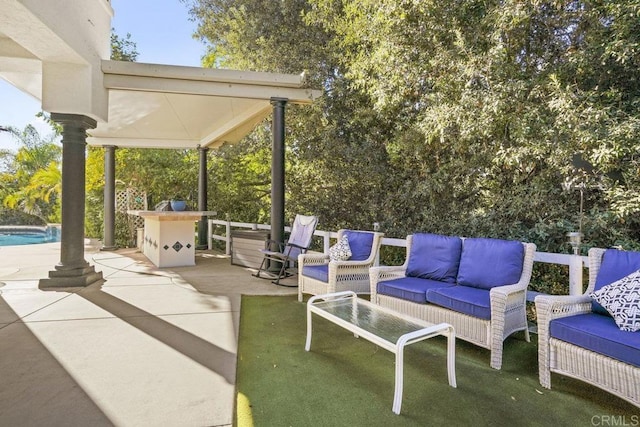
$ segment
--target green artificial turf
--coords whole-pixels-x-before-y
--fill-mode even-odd
[[[460,340],[456,341],[456,362],[457,388],[448,386],[446,366],[446,338],[437,337],[409,346],[405,351],[404,390],[401,415],[392,413],[394,385],[394,355],[314,315],[311,352],[304,352],[306,333],[306,304],[297,302],[296,297],[244,296],[242,300],[237,376],[237,407],[236,426],[424,426],[432,425],[473,426],[513,425],[574,426],[602,425],[603,420],[640,421],[640,409],[597,388],[579,381],[552,374],[552,390],[543,389],[538,381],[537,364],[537,337],[534,333],[529,344],[518,334],[505,341],[503,368],[498,371],[489,367],[489,351]]]

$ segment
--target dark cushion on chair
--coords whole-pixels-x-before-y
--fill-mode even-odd
[[[412,236],[412,241],[407,268],[406,276],[444,281],[450,283],[455,283],[458,272],[462,247],[462,238],[423,233],[419,233]]]
[[[520,242],[486,238],[468,238],[463,241],[462,253],[457,280],[458,285],[487,289],[497,286],[502,286],[517,283],[521,277],[524,259],[524,245]]]
[[[551,320],[550,325],[550,335],[555,338],[635,366],[640,368],[640,332],[620,331],[613,318],[595,313],[589,313]]]
[[[426,303],[426,294],[429,289],[451,286],[453,286],[453,284],[427,279],[412,277],[404,277],[404,278],[382,281],[377,284],[377,292],[380,294],[395,297],[401,299],[423,304]]]
[[[308,277],[324,282],[328,283],[328,264],[323,265],[318,265],[304,266],[302,271],[302,275]]]
[[[363,232],[359,231],[345,230],[344,234],[348,236],[349,245],[352,253],[350,260],[360,261],[368,259],[371,254],[374,234],[370,232]]]
[[[601,265],[596,276],[594,291],[596,291],[607,285],[612,283],[640,269],[640,252],[624,251],[613,249],[609,249],[604,252]],[[592,310],[597,313],[603,314],[609,316],[608,311],[596,301],[592,301]]]
[[[453,286],[453,287],[434,289],[428,291],[426,297],[428,302],[451,310],[469,315],[478,318],[489,320],[491,319],[490,290],[488,290],[465,286]]]

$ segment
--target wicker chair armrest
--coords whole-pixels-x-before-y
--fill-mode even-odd
[[[374,261],[366,259],[368,260],[351,261],[353,260],[340,261],[338,260],[333,260],[329,263],[339,269],[343,267],[356,267],[360,266],[363,267],[365,266],[370,267]]]
[[[308,265],[319,265],[328,264],[330,259],[328,255],[321,253],[305,253],[298,256],[298,262],[299,266]]]
[[[492,297],[495,295],[501,295],[508,296],[515,293],[520,293],[526,291],[527,287],[528,287],[526,283],[517,283],[512,285],[498,286],[494,287],[490,290]]]
[[[373,262],[363,261],[329,261],[329,276],[335,275],[338,279],[342,275],[348,275],[353,274],[357,272],[364,272],[368,273],[372,263]]]
[[[587,295],[573,296],[562,296],[540,295],[535,297],[535,302],[538,330],[538,359],[540,383],[547,388],[551,388],[550,375],[550,357],[551,353],[550,342],[550,322],[555,319],[591,312],[591,299]]]
[[[330,261],[328,268],[328,275],[329,283],[335,283],[347,281],[348,282],[354,280],[355,277],[366,277],[368,280],[370,265],[371,267],[372,262],[362,261]]]
[[[375,302],[375,298],[377,294],[377,283],[384,280],[391,280],[406,277],[406,261],[403,265],[397,266],[378,266],[369,268],[370,284],[370,289],[371,301]]]
[[[536,312],[538,317],[539,325],[543,323],[547,324],[553,319],[571,316],[578,314],[582,314],[591,312],[591,299],[588,295],[570,296],[537,295],[535,299]]]
[[[490,299],[492,318],[499,316],[504,316],[505,312],[516,307],[525,305],[527,286],[520,283],[518,284],[494,287],[490,289]]]
[[[370,268],[370,276],[373,281],[374,277],[376,282],[383,280],[395,279],[399,278],[406,277],[406,268],[405,264],[400,266],[378,266]]]

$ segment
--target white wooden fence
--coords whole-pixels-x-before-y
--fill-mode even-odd
[[[584,256],[543,252],[536,252],[534,258],[534,262],[562,265],[569,266],[569,295],[581,295],[583,292],[583,269],[588,267],[588,257]],[[231,232],[232,228],[256,230],[270,230],[270,225],[266,224],[249,223],[235,222],[222,220],[208,219],[208,248],[212,249],[213,240],[225,241],[225,254],[231,255]],[[337,237],[337,232],[333,232],[320,230],[316,230],[314,235],[323,238],[323,252],[327,254],[331,245],[330,240]],[[406,239],[385,237],[382,241],[382,246],[406,247]],[[215,225],[225,226],[225,230],[224,234],[214,234],[213,230]],[[285,231],[290,231],[290,227],[285,227]]]

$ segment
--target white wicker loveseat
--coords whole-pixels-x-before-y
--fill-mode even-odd
[[[516,331],[524,331],[526,341],[530,341],[526,315],[526,291],[531,277],[535,244],[494,239],[466,238],[420,233],[407,236],[407,255],[403,266],[371,267],[371,301],[399,312],[434,323],[446,322],[454,326],[457,337],[491,350],[491,368],[500,369],[502,365],[503,340]]]
[[[612,249],[591,248],[589,252],[589,286],[582,296],[537,296],[535,300],[538,324],[539,344],[539,377],[541,385],[546,388],[551,388],[551,372],[557,373],[578,379],[601,388],[640,407],[640,330],[635,332],[621,330],[608,312],[590,297],[591,293],[620,280],[640,269],[640,252],[631,252]],[[637,311],[638,306],[636,301],[633,305]]]
[[[304,294],[319,295],[319,294],[339,292],[349,290],[358,293],[369,294],[369,269],[375,262],[382,241],[383,233],[366,231],[349,230],[341,229],[338,233],[338,243],[345,236],[347,237],[352,255],[347,261],[331,260],[329,254],[307,253],[298,256],[298,299],[302,302]]]

